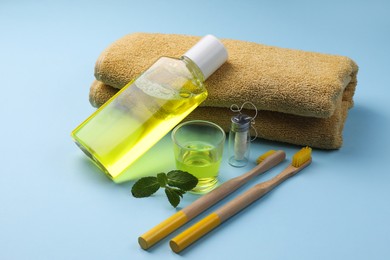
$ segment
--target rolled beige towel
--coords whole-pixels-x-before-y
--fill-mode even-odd
[[[200,106],[223,107],[228,107],[233,103],[239,104],[249,100],[260,110],[266,110],[313,117],[327,118],[331,116],[341,101],[346,87],[351,94],[349,101],[352,107],[352,97],[356,84],[357,65],[347,57],[273,47],[260,44],[235,40],[222,40],[229,53],[229,60],[206,81],[209,97]],[[126,36],[116,41],[103,51],[96,63],[95,70],[96,79],[115,88],[121,88],[149,67],[161,56],[179,57],[198,41],[200,37],[170,34],[133,33]]]
[[[253,102],[260,111],[255,126],[260,137],[267,139],[326,149],[336,149],[342,146],[342,132],[349,108],[353,106],[353,100],[356,84],[357,65],[350,59],[346,57],[273,47],[260,44],[233,40],[222,40],[229,53],[229,60],[206,81],[209,97],[187,119],[200,119],[214,121],[228,131],[232,114],[229,108],[231,104],[241,104],[247,101]],[[199,37],[181,35],[136,33],[125,36],[113,43],[101,54],[96,63],[95,72],[96,81],[92,84],[90,92],[90,103],[96,107],[101,105],[119,89],[149,67],[159,56],[171,56],[178,57],[196,43]],[[247,112],[253,115],[253,110]]]

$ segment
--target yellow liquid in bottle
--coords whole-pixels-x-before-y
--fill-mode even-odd
[[[207,96],[207,91],[199,81],[189,72],[184,63],[174,59],[166,58],[161,58],[152,67],[133,82],[126,86],[110,100],[73,131],[72,136],[78,146],[110,177],[114,179],[126,170],[135,161],[163,137],[177,124],[199,105]],[[138,177],[134,171],[134,179]]]

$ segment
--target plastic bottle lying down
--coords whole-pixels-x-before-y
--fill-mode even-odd
[[[227,53],[221,42],[213,36],[209,35],[203,38],[180,58],[161,57],[148,69],[132,82],[128,84],[73,131],[71,135],[77,145],[111,178],[115,180],[138,159],[201,103],[207,98],[207,91],[203,82],[227,60]],[[134,179],[140,177],[134,171]]]

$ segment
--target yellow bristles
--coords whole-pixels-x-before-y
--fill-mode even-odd
[[[275,153],[277,151],[273,150],[269,150],[269,151],[263,154],[257,158],[256,163],[259,164],[265,159],[269,156]]]
[[[311,153],[312,149],[309,147],[305,147],[301,149],[301,150],[294,154],[293,158],[292,159],[292,166],[296,167],[297,168],[301,166],[305,163],[311,159]]]

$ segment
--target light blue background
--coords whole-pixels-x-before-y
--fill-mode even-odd
[[[390,119],[389,84],[390,6],[388,1],[185,1],[25,1],[1,0],[0,5],[0,60],[1,90],[0,111],[1,115],[0,198],[0,259],[272,259],[390,259],[390,210],[389,143]],[[179,255],[170,250],[167,239],[148,251],[141,250],[137,243],[138,236],[175,212],[161,192],[148,199],[135,199],[130,194],[132,183],[114,184],[89,163],[81,152],[71,141],[70,131],[95,110],[88,104],[88,91],[93,78],[94,63],[102,50],[115,40],[131,32],[152,32],[202,35],[210,33],[222,38],[231,38],[290,48],[349,56],[357,62],[360,68],[354,108],[350,112],[344,131],[344,147],[337,151],[314,150],[312,165],[242,212],[232,218]],[[259,155],[270,149],[284,149],[289,159],[299,147],[259,140],[253,145],[252,154]],[[254,184],[272,177],[287,165],[288,161],[251,182],[233,195],[239,194]],[[225,164],[221,170],[222,181],[235,176],[250,168],[235,170]],[[188,195],[182,203],[183,207],[195,200],[196,196]]]

